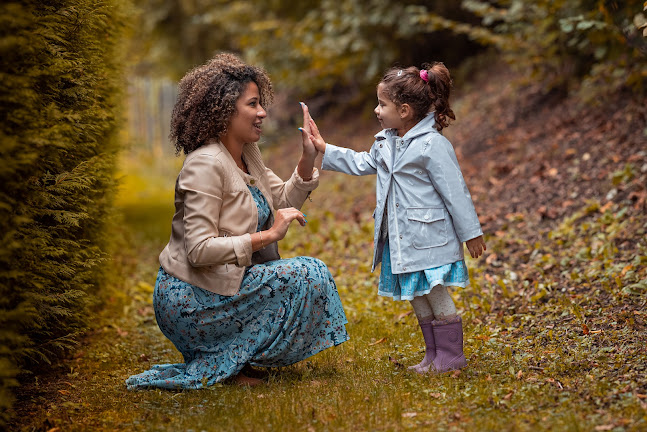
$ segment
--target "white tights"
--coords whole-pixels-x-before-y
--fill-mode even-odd
[[[419,322],[427,322],[436,319],[444,319],[456,315],[456,308],[452,299],[448,292],[446,287],[442,285],[436,285],[429,293],[424,295],[415,297],[410,301]]]

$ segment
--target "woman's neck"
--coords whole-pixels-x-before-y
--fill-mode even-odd
[[[225,135],[220,138],[220,140],[232,157],[234,161],[241,170],[246,171],[246,166],[242,158],[244,143],[239,142]]]

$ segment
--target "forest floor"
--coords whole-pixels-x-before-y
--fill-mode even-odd
[[[370,273],[375,179],[323,172],[320,186],[305,207],[309,222],[303,230],[294,226],[280,246],[283,256],[310,255],[326,261],[336,280],[349,322],[350,341],[295,365],[270,371],[265,384],[251,389],[223,383],[198,391],[127,391],[123,380],[156,364],[181,361],[181,356],[158,330],[150,303],[159,252],[168,238],[174,180],[180,161],[162,162],[159,157],[132,156],[124,160],[124,192],[119,201],[125,216],[121,229],[130,241],[114,258],[128,276],[76,353],[55,366],[49,374],[22,385],[12,429],[24,431],[144,430],[241,431],[447,430],[504,431],[647,431],[647,169],[647,108],[644,101],[628,93],[613,96],[601,106],[586,105],[551,94],[541,94],[539,86],[513,87],[514,75],[503,69],[477,79],[472,87],[461,89],[454,104],[458,120],[445,133],[453,143],[486,233],[487,253],[478,260],[467,259],[472,285],[452,292],[464,320],[467,368],[447,374],[422,376],[409,372],[404,366],[417,363],[423,355],[423,340],[409,305],[376,296],[377,273]],[[353,123],[331,118],[317,119],[327,141],[358,149],[368,149],[378,126],[374,119],[357,117]],[[286,178],[297,159],[299,134],[295,131],[280,147],[263,149],[267,165]]]

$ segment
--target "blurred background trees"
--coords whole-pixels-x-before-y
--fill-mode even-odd
[[[202,63],[219,50],[239,52],[249,61],[267,68],[278,87],[310,94],[342,87],[370,93],[383,70],[394,63],[420,65],[423,61],[442,60],[452,69],[487,47],[492,47],[509,62],[532,72],[531,79],[544,81],[548,89],[574,90],[582,87],[615,90],[623,86],[644,88],[647,48],[642,0],[542,0],[531,2],[519,0],[464,0],[460,2],[407,0],[308,0],[297,2],[285,0],[253,1],[199,0],[135,0],[141,9],[138,48],[147,48],[138,72],[164,72],[178,79],[192,66]]]

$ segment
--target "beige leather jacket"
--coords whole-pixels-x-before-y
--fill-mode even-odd
[[[166,272],[186,282],[221,295],[232,296],[239,291],[246,266],[252,265],[252,243],[250,234],[256,232],[258,221],[257,208],[247,185],[257,186],[274,210],[289,207],[300,208],[310,192],[318,186],[318,171],[314,169],[312,180],[304,181],[295,171],[289,180],[284,182],[263,164],[258,146],[254,143],[245,144],[243,156],[250,174],[245,173],[239,169],[227,149],[219,141],[214,141],[193,151],[187,156],[177,178],[175,190],[175,213],[173,217],[171,238],[159,257],[160,263]],[[267,229],[273,224],[273,216],[269,217]],[[261,251],[277,248],[275,243]]]

